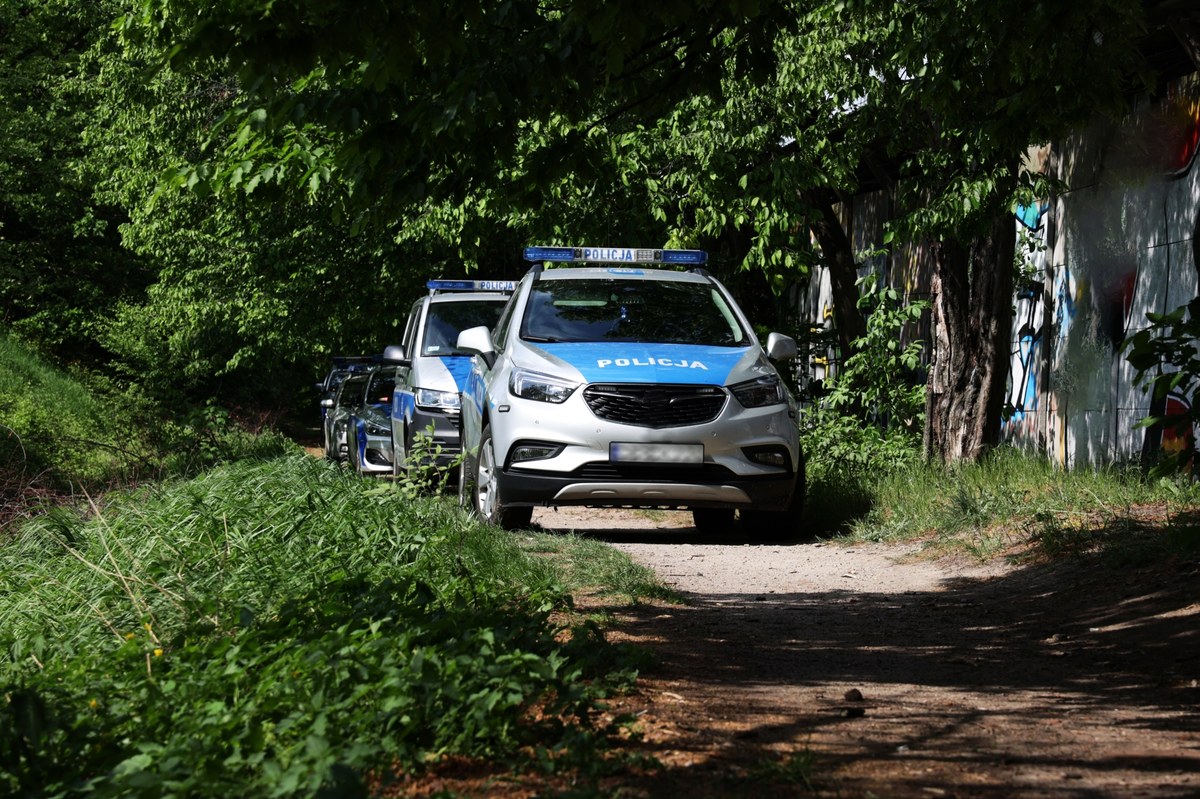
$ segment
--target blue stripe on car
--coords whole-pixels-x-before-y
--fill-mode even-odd
[[[747,354],[747,348],[676,344],[644,344],[625,342],[539,343],[536,347],[570,364],[589,382],[666,383],[724,385],[735,366]]]

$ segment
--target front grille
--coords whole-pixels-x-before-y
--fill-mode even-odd
[[[702,424],[712,421],[719,415],[726,401],[725,391],[717,386],[695,385],[628,384],[599,384],[589,385],[583,392],[587,405],[598,418],[619,423],[657,429]]]

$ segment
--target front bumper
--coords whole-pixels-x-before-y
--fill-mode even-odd
[[[461,451],[460,414],[437,411],[428,411],[418,407],[413,413],[413,419],[409,434],[410,440],[405,443],[410,460],[418,437],[427,439],[423,445],[426,453],[438,452],[434,462],[440,467],[447,467],[453,464]]]
[[[797,481],[793,473],[746,477],[712,465],[669,470],[659,467],[617,467],[612,464],[594,464],[567,475],[527,470],[500,470],[497,476],[500,493],[506,505],[521,506],[569,506],[663,508],[750,508],[765,510],[782,510],[788,507]]]

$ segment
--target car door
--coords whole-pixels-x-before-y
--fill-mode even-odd
[[[464,470],[469,471],[475,468],[485,409],[489,401],[490,385],[494,367],[504,355],[513,318],[523,293],[519,287],[502,312],[491,335],[495,358],[490,365],[487,359],[480,355],[472,356],[470,372],[460,402],[461,436]]]
[[[394,473],[398,476],[406,467],[407,454],[405,445],[408,427],[412,420],[415,408],[414,385],[414,366],[418,357],[417,344],[419,340],[419,334],[428,305],[428,297],[415,302],[410,312],[402,345],[408,364],[397,366],[392,400],[391,419]]]

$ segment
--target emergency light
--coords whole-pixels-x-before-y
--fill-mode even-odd
[[[511,292],[515,290],[516,281],[492,280],[442,280],[428,280],[426,286],[431,292],[442,291],[488,291]]]
[[[614,247],[578,247],[533,246],[525,248],[524,259],[529,261],[655,264],[674,264],[701,265],[707,262],[707,252],[700,250],[624,248]]]

